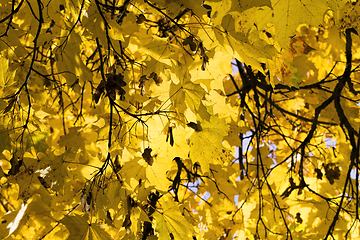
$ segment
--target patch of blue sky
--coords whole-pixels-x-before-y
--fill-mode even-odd
[[[211,195],[207,190],[201,197],[201,199],[198,204],[198,205],[202,204],[203,201],[207,201],[210,197]]]
[[[234,195],[235,206],[237,207],[238,205],[239,195]]]
[[[242,148],[243,154],[247,151],[251,151],[253,147],[249,145],[251,138],[251,137],[253,133],[250,130],[243,135]],[[238,159],[240,159],[240,156],[239,152],[240,148],[239,147],[235,147],[235,157],[236,159],[232,162],[238,163]]]
[[[198,187],[201,183],[201,179],[197,179],[195,182],[191,182],[185,183],[185,187],[186,186],[192,191],[195,193],[197,193],[198,189]]]
[[[236,64],[236,60],[234,59],[231,60],[232,71],[232,75],[237,75],[239,71],[237,65]]]
[[[356,172],[357,168],[353,168],[350,173],[351,180],[352,179],[356,179]],[[358,172],[359,176],[358,175],[358,179],[360,179],[360,172]]]
[[[335,149],[336,145],[337,139],[328,138],[324,138],[324,142],[326,143],[326,147],[328,148],[332,148],[333,146]]]

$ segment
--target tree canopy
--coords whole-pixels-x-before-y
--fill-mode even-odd
[[[360,107],[360,43],[359,34],[360,2],[344,0],[190,0],[0,0],[0,239],[271,239],[358,239],[360,235],[359,195]]]

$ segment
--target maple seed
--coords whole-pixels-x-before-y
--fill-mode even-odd
[[[148,79],[146,75],[142,75],[139,80],[139,86],[137,87],[142,88],[143,87],[145,83]]]
[[[139,24],[143,23],[146,19],[144,15],[142,14],[138,15],[137,18],[136,23]]]
[[[116,155],[114,162],[114,171],[116,172],[120,171],[122,167],[119,160],[119,155]]]
[[[167,143],[170,138],[170,145],[173,146],[174,144],[174,140],[173,136],[172,127],[169,127],[168,129],[166,141]]]
[[[55,23],[52,19],[50,26],[47,30],[46,33],[48,33],[52,34],[53,28],[53,27],[55,24]]]
[[[125,229],[129,229],[131,225],[130,214],[130,212],[128,212],[122,225],[122,227],[125,227]]]
[[[296,222],[301,224],[303,221],[302,217],[301,219],[301,215],[298,211],[298,213],[296,213]]]
[[[192,51],[196,51],[196,47],[197,47],[195,42],[191,41],[189,44],[190,48]]]
[[[318,179],[322,180],[323,174],[319,168],[316,168],[315,171],[317,179]]]
[[[185,45],[187,45],[191,43],[193,39],[193,38],[194,37],[190,36],[188,37],[184,40],[182,44]]]
[[[153,78],[153,79],[157,85],[158,85],[163,82],[162,78],[158,76],[155,72],[152,72],[149,77],[152,78]]]
[[[218,11],[215,11],[212,17],[212,18],[216,18],[218,14]]]
[[[202,127],[201,127],[200,123],[197,123],[191,122],[187,124],[187,126],[193,129],[197,132],[201,132],[202,131]]]
[[[272,36],[272,34],[268,32],[265,31],[266,36],[269,38],[273,37]]]
[[[338,166],[337,167],[335,163],[330,163],[326,164],[323,164],[323,166],[325,170],[325,175],[326,177],[329,181],[331,185],[333,185],[335,181],[340,179],[340,170]]]
[[[13,155],[13,156],[10,160],[11,168],[8,173],[8,175],[15,175],[20,171],[20,167],[22,166],[23,161]]]
[[[92,97],[96,104],[99,102],[101,96],[104,92],[106,83],[102,80],[96,89],[96,90]]]
[[[112,223],[113,221],[113,220],[109,211],[108,209],[107,212],[107,217]]]
[[[50,188],[50,185],[45,181],[43,177],[39,176],[38,175],[38,179],[42,185],[46,188]]]
[[[90,212],[90,206],[92,198],[92,194],[90,191],[88,195],[87,196],[84,190],[81,196],[80,195],[81,207],[83,212],[88,213]]]
[[[205,51],[205,47],[204,49],[203,44],[201,41],[198,46],[198,49],[200,49],[200,53],[199,53],[201,57],[201,58],[203,61],[203,63],[201,67],[202,71],[205,71],[206,63],[210,62],[209,61],[209,57],[206,55]]]
[[[144,154],[143,152],[142,156],[147,163],[151,166],[152,166],[153,162],[154,161],[152,156],[151,155],[152,150],[151,148],[147,148],[144,150]]]

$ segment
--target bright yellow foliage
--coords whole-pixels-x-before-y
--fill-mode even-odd
[[[62,0],[56,1],[26,0],[2,1],[0,5],[0,239],[282,239],[359,239],[360,129],[359,105],[360,81],[360,46],[359,29],[360,5],[357,1],[303,0],[113,0]]]

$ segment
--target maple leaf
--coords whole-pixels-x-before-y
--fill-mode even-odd
[[[0,58],[0,62],[1,66],[3,66],[0,71],[0,88],[2,88],[6,86],[4,85],[8,85],[12,83],[15,73],[15,71],[13,71],[10,69],[9,68],[9,60],[5,58],[1,57]]]
[[[173,64],[172,63],[171,58],[179,51],[179,47],[171,43],[169,43],[167,39],[154,36],[153,38],[154,38],[152,42],[144,46],[143,45],[142,51],[155,59],[160,62],[169,65]]]
[[[209,122],[205,121],[201,122],[201,131],[196,131],[191,135],[190,140],[190,157],[193,163],[199,162],[203,172],[204,173],[209,172],[209,164],[212,163],[221,164],[222,160],[221,161],[223,151],[222,140],[224,136],[226,136],[229,129],[229,126],[222,120],[212,116]]]
[[[156,226],[155,230],[159,232],[159,239],[169,239],[172,234],[174,239],[184,239],[191,238],[194,232],[193,226],[190,223],[181,213],[173,200],[166,195],[159,199],[159,203],[162,208],[162,212],[155,212],[153,215],[156,222]]]
[[[261,29],[266,23],[273,23],[276,29],[275,39],[279,42],[281,46],[285,45],[295,33],[298,26],[303,23],[316,26],[322,24],[323,20],[323,16],[328,5],[328,1],[326,0],[318,1],[314,2],[310,1],[303,1],[297,0],[293,1],[279,0],[272,0],[271,2],[272,8],[266,7],[257,13],[258,25]]]
[[[177,78],[179,82],[178,84],[174,84],[175,80],[173,82],[170,86],[170,94],[175,96],[172,97],[172,101],[176,109],[181,112],[188,108],[194,113],[198,113],[201,117],[208,120],[209,114],[203,104],[202,101],[205,95],[205,91],[200,84],[196,84],[191,81],[190,75],[188,71],[182,67],[180,62],[178,67],[174,66],[177,69],[174,78]]]
[[[70,233],[69,237],[66,239],[79,239],[83,240],[92,239],[112,239],[111,236],[98,226],[95,224],[89,224],[88,221],[88,216],[89,215],[85,214],[82,216],[78,215],[72,216],[65,216],[60,222],[64,225],[66,226]]]
[[[171,162],[171,159],[152,157],[148,159],[153,161],[151,165],[144,159],[136,158],[124,163],[123,168],[119,171],[124,173],[129,184],[132,188],[136,188],[137,186],[142,184],[143,181],[145,181],[147,186],[151,186],[155,187],[158,191],[166,192],[170,184],[169,180],[166,177],[166,172],[168,169],[168,163]]]

